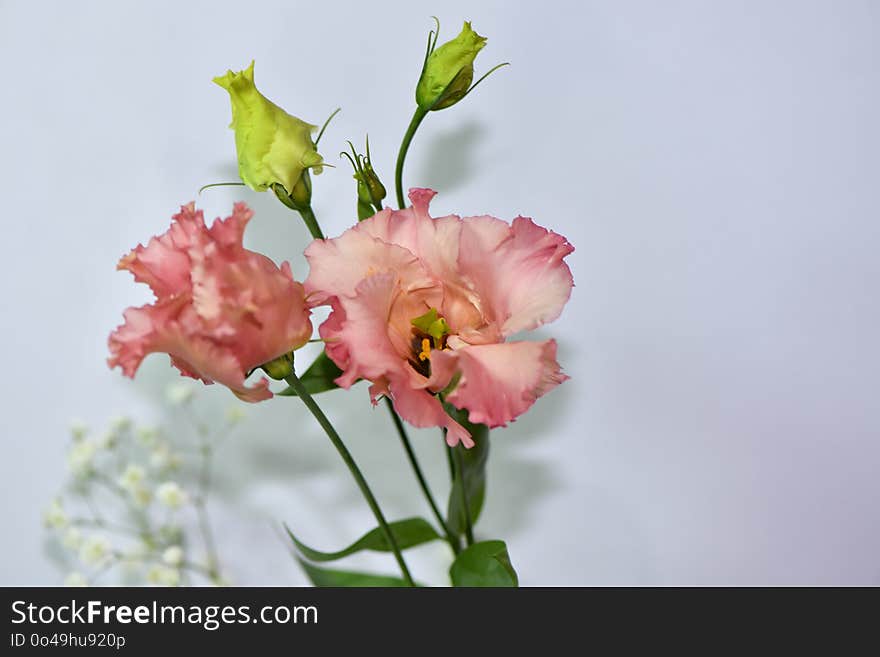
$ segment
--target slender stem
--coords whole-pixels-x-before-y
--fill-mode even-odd
[[[313,399],[295,373],[291,373],[285,380],[292,387],[323,429],[337,450],[347,466],[371,509],[391,548],[397,561],[404,579],[410,587],[415,585],[396,540],[378,504],[360,470],[338,434],[326,416]]]
[[[404,425],[396,412],[390,399],[385,397],[386,404],[415,475],[427,501],[451,548],[456,555],[460,552],[460,545],[458,539],[453,534],[446,523],[434,499],[420,466],[416,455],[413,449]]]
[[[412,447],[405,429],[390,400],[386,399],[389,411],[416,477],[432,511],[455,554],[459,553],[461,548],[458,539],[450,530],[438,508],[418,462],[416,455]],[[308,207],[307,211],[299,211],[303,218],[313,237],[317,239],[323,239],[323,234],[312,210]],[[408,145],[421,117],[409,133],[409,139],[404,143]],[[381,203],[378,203],[378,210],[381,211]],[[405,159],[405,148],[402,152]]]
[[[117,532],[121,534],[140,537],[140,530],[111,523],[102,520],[83,518],[75,518],[70,521],[71,525],[78,527],[92,527]]]
[[[310,206],[303,209],[299,209],[298,211],[302,217],[311,235],[314,239],[324,239],[325,237],[318,223],[315,215]]]
[[[411,121],[403,138],[397,158],[395,174],[395,185],[398,205],[402,210],[405,206],[402,179],[404,163],[411,142],[420,124],[428,112],[420,107],[417,107]]]
[[[208,559],[208,568],[212,580],[219,579],[220,564],[212,529],[207,510],[206,499],[211,484],[212,448],[205,439],[201,448],[202,462],[199,477],[199,492],[194,501],[198,518],[198,522]]]
[[[452,448],[446,442],[447,429],[443,427],[442,433],[444,446],[446,451],[450,482],[454,482],[455,474],[455,466],[453,458]]]
[[[455,460],[458,483],[461,491],[465,520],[465,530],[467,545],[469,546],[473,545],[474,541],[473,531],[468,497],[464,479],[464,471],[460,448],[450,448]]]

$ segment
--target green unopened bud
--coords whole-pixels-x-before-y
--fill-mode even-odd
[[[385,188],[372,166],[368,156],[363,161],[363,177],[374,204],[379,204],[385,198],[387,193]]]
[[[279,357],[260,366],[269,377],[276,380],[283,380],[293,372],[294,360],[294,355],[292,351]]]
[[[371,217],[376,214],[376,210],[374,206],[370,203],[364,201],[359,198],[357,204],[357,208],[358,220],[362,221]]]
[[[359,220],[363,220],[372,216],[382,207],[382,201],[387,194],[386,189],[371,164],[370,158],[369,139],[366,143],[366,156],[358,153],[352,143],[349,141],[352,157],[346,151],[341,154],[348,158],[354,169],[353,177],[357,182],[357,192],[358,200],[357,207]]]
[[[470,89],[474,74],[473,63],[478,53],[485,45],[487,39],[477,34],[471,27],[470,22],[465,22],[462,30],[456,38],[428,53],[416,91],[416,102],[422,110],[427,111],[444,109],[456,103],[464,97]]]
[[[322,157],[317,152],[311,134],[318,127],[305,122],[289,114],[262,95],[254,85],[254,62],[246,70],[235,73],[230,70],[225,75],[214,78],[214,82],[229,92],[232,106],[232,122],[230,126],[235,132],[240,177],[246,185],[257,191],[263,191],[275,185],[281,185],[288,194],[292,194],[304,173],[310,168],[317,174],[321,172]]]

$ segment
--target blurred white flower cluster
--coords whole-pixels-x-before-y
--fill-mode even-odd
[[[81,420],[70,423],[71,443],[68,453],[69,479],[44,511],[43,520],[67,573],[66,586],[85,586],[97,584],[148,584],[171,587],[186,584],[226,585],[214,542],[206,501],[210,491],[212,459],[219,444],[245,416],[241,406],[229,407],[221,426],[212,430],[196,422],[191,435],[173,435],[159,427],[135,425],[129,417],[115,417],[104,431],[93,433]],[[183,382],[170,385],[165,398],[175,407],[188,406],[195,396],[195,386]]]

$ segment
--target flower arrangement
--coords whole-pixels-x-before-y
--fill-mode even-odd
[[[230,216],[208,225],[193,203],[184,204],[166,232],[133,249],[117,265],[151,288],[155,302],[124,311],[125,322],[110,334],[108,364],[133,378],[146,355],[165,352],[183,376],[226,386],[241,400],[254,403],[293,396],[305,405],[338,451],[374,515],[377,527],[343,549],[330,553],[312,550],[288,528],[290,542],[310,580],[318,586],[416,586],[417,580],[406,563],[405,549],[431,541],[446,541],[450,552],[450,579],[453,586],[516,586],[518,578],[503,540],[477,540],[475,530],[485,495],[490,430],[508,425],[565,380],[554,340],[531,341],[523,334],[560,317],[574,283],[564,258],[574,250],[565,238],[520,215],[510,222],[490,216],[431,216],[429,206],[436,192],[427,187],[404,188],[405,160],[417,130],[430,114],[462,102],[499,64],[474,81],[476,57],[488,42],[466,22],[458,36],[438,47],[439,24],[431,30],[415,94],[416,108],[400,145],[394,173],[397,210],[383,204],[387,193],[367,145],[363,155],[349,142],[356,189],[350,228],[334,238],[324,235],[312,203],[314,179],[328,165],[318,148],[335,111],[321,128],[293,116],[263,95],[255,85],[254,66],[213,79],[230,97],[240,183],[258,192],[270,192],[286,207],[299,214],[314,239],[303,251],[310,271],[304,281],[294,281],[289,263],[277,263],[243,247],[243,234],[254,213],[243,203],[236,203]],[[344,442],[316,401],[317,395],[350,388],[360,380],[369,382],[369,402],[386,406],[432,518],[389,519],[385,515]],[[425,480],[405,425],[438,428],[445,440],[450,472],[450,495],[444,514]],[[393,554],[400,574],[393,577],[325,568],[322,564],[365,549]],[[185,559],[180,545],[160,542],[166,568],[178,574],[153,577],[160,583],[177,583]],[[117,474],[116,482],[135,502],[143,471],[132,468]],[[323,343],[323,352],[307,367],[294,367],[297,350],[314,339]],[[222,582],[215,556],[202,568],[212,582]],[[328,319],[313,327],[312,309],[328,306]],[[288,384],[273,391],[269,379]]]

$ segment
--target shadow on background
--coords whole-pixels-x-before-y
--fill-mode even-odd
[[[419,160],[421,164],[417,170],[417,176],[410,176],[410,180],[415,181],[415,184],[426,185],[438,191],[445,193],[453,191],[468,180],[473,180],[477,172],[475,153],[479,144],[485,140],[487,132],[486,124],[471,120],[447,130],[418,136],[424,139],[424,143],[419,144]]]

